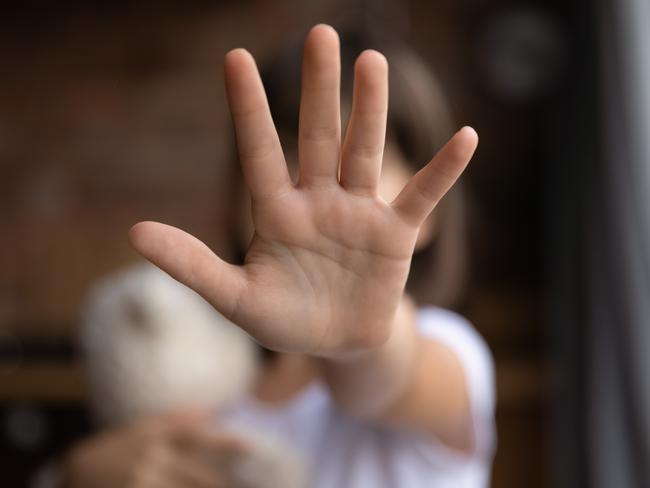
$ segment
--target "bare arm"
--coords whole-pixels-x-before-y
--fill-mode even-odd
[[[464,372],[456,354],[444,345],[438,342],[422,338],[415,330],[415,305],[406,296],[395,315],[394,332],[385,344],[375,349],[341,358],[322,360],[324,376],[338,404],[344,409],[357,416],[375,421],[384,422],[431,434],[449,446],[462,451],[471,450],[472,442],[470,408]]]

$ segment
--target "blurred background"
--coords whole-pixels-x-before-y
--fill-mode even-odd
[[[304,35],[314,23],[367,22],[409,42],[437,71],[459,125],[472,124],[481,136],[481,146],[466,176],[471,247],[470,292],[459,310],[473,322],[491,346],[497,366],[499,444],[492,476],[496,488],[558,486],[650,486],[650,378],[645,348],[650,345],[650,264],[649,199],[650,41],[645,27],[650,17],[646,0],[553,1],[449,0],[423,1],[197,1],[25,4],[0,10],[0,474],[3,487],[25,486],[31,473],[91,429],[75,342],[79,306],[90,283],[107,272],[137,260],[125,237],[131,224],[148,218],[180,226],[219,249],[225,212],[220,200],[225,191],[232,138],[222,80],[222,60],[226,50],[244,45],[262,62],[287,41]]]

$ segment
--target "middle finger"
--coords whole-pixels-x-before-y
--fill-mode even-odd
[[[311,30],[305,43],[301,92],[299,142],[300,182],[308,184],[323,180],[327,182],[335,182],[337,178],[340,146],[340,60],[338,35],[332,27],[325,25],[318,25]]]

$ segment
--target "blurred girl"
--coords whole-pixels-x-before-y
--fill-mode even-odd
[[[131,243],[142,255],[194,290],[270,352],[254,393],[217,422],[273,431],[298,449],[308,466],[313,487],[479,487],[488,485],[494,442],[494,402],[493,367],[488,349],[466,319],[430,304],[452,304],[460,291],[464,274],[462,220],[457,195],[435,207],[463,171],[477,145],[477,133],[466,127],[457,132],[426,166],[421,167],[449,135],[449,116],[436,84],[417,57],[405,49],[385,50],[392,63],[390,91],[392,106],[388,113],[388,63],[378,51],[365,50],[353,61],[365,41],[359,37],[344,38],[342,57],[337,34],[330,26],[314,26],[305,42],[299,106],[293,99],[298,90],[296,70],[298,56],[287,50],[265,73],[270,107],[252,56],[240,48],[226,54],[225,78],[243,176],[249,196],[236,189],[231,236],[234,252],[243,254],[240,265],[226,263],[192,235],[160,223],[140,222],[130,232]],[[137,488],[160,486],[215,486],[219,478],[197,453],[237,451],[232,439],[205,435],[202,419],[174,416],[147,420],[83,441],[66,457],[67,486],[121,486],[124,479]],[[341,111],[350,116],[345,132],[341,130]],[[137,452],[153,452],[157,456],[139,456]],[[352,94],[346,89],[354,77]]]

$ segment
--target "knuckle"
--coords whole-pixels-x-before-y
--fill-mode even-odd
[[[277,141],[272,136],[267,138],[260,138],[260,139],[239,145],[239,154],[241,158],[254,163],[257,162],[262,162],[273,156],[277,148]]]
[[[231,113],[234,118],[241,121],[245,121],[248,119],[257,117],[261,114],[264,114],[266,111],[266,105],[262,103],[257,100],[238,104],[231,108]]]
[[[337,126],[324,125],[326,126],[309,127],[307,128],[302,128],[300,133],[301,137],[305,140],[313,143],[326,142],[330,142],[333,140],[338,140],[339,136],[339,130]]]
[[[366,161],[367,160],[375,160],[379,159],[382,155],[382,151],[376,144],[368,143],[362,143],[358,142],[360,143],[351,144],[348,149],[348,153],[347,156],[354,159]]]
[[[414,186],[416,191],[419,196],[425,200],[430,202],[437,203],[438,199],[437,195],[429,188],[421,183],[416,183]]]

